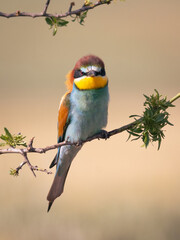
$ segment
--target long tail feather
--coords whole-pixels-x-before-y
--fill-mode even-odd
[[[62,175],[60,175],[56,174],[56,175],[53,182],[47,197],[47,199],[49,202],[48,211],[49,211],[55,199],[61,195],[63,193],[65,181],[69,170],[70,166],[69,166],[65,173]]]
[[[49,202],[47,212],[49,212],[49,210],[50,210],[53,203],[54,202]]]

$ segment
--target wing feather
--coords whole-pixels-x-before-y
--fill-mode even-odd
[[[64,141],[64,138],[67,127],[69,123],[70,122],[68,118],[70,106],[70,91],[69,91],[65,93],[65,94],[62,98],[60,104],[58,114],[58,143]],[[54,158],[49,167],[50,168],[54,167],[57,163],[59,157],[60,149],[59,147],[58,150],[58,151]]]
[[[64,140],[64,137],[66,129],[69,123],[68,118],[70,106],[70,92],[68,92],[70,91],[66,92],[64,96],[62,98],[62,100],[61,100],[59,109],[58,114],[58,142],[60,142]]]

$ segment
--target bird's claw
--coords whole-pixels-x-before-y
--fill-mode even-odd
[[[100,134],[100,138],[107,140],[109,138],[109,134],[106,130],[102,130],[98,133]]]
[[[76,144],[76,147],[79,147],[83,145],[83,141],[79,140]]]

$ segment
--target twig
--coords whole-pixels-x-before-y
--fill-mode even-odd
[[[33,147],[33,143],[34,137],[31,139],[27,147],[25,148],[19,149],[11,147],[11,148],[4,149],[0,149],[0,154],[14,153],[24,155],[22,156],[27,157],[27,153],[45,153],[50,150],[59,148],[60,147],[66,145],[73,145],[78,146],[91,141],[95,139],[106,139],[112,136],[120,133],[126,130],[128,130],[130,129],[137,124],[141,122],[142,118],[140,118],[140,119],[116,129],[110,131],[105,133],[105,131],[102,131],[90,137],[83,141],[77,143],[73,143],[66,141],[62,142],[49,146],[42,148],[35,148]],[[179,98],[180,98],[180,93],[179,93],[169,101],[172,103]]]
[[[34,172],[34,168],[31,164],[27,156],[27,153],[23,152],[22,155],[24,158],[30,169],[35,177],[36,177],[36,174]]]
[[[15,153],[17,154],[18,153],[26,156],[28,152],[29,153],[45,153],[48,151],[59,148],[60,147],[66,145],[73,145],[78,146],[96,139],[106,139],[114,135],[122,132],[131,128],[136,124],[137,124],[137,121],[135,121],[131,123],[121,127],[108,132],[104,131],[100,131],[102,132],[96,134],[91,137],[90,137],[83,141],[77,143],[73,143],[66,141],[62,142],[49,146],[42,148],[37,148],[33,147],[33,142],[34,138],[31,139],[30,142],[26,148],[18,149],[14,148],[0,149],[0,154]],[[139,119],[138,121],[140,121]]]
[[[50,1],[51,0],[47,0],[46,5],[45,3],[45,7],[42,13],[44,14],[42,15],[45,15],[47,11]]]
[[[12,13],[8,13],[0,12],[0,17],[12,18],[13,17],[30,17],[34,18],[41,17],[50,17],[63,18],[67,17],[71,15],[77,15],[88,10],[90,10],[101,5],[108,4],[109,4],[113,1],[111,0],[105,1],[99,1],[94,4],[89,5],[85,6],[82,7],[76,10],[72,11],[72,7],[76,4],[72,3],[71,3],[69,8],[68,12],[67,12],[63,14],[57,14],[47,13],[48,5],[49,7],[50,0],[47,0],[46,5],[45,3],[45,7],[43,11],[44,12],[37,13],[23,12],[19,10],[16,10],[18,11]]]
[[[71,13],[73,5],[74,7],[75,5],[75,3],[73,2],[71,2],[70,5],[68,12]]]
[[[13,147],[6,149],[0,149],[0,155],[3,154],[12,153],[21,154],[24,158],[25,160],[15,169],[11,169],[11,175],[18,176],[20,168],[21,169],[26,164],[27,164],[35,177],[36,177],[36,175],[34,171],[39,171],[44,172],[48,174],[52,174],[53,173],[45,169],[42,169],[37,166],[33,166],[30,162],[27,155],[29,153],[44,153],[53,149],[55,149],[65,145],[73,145],[78,146],[82,145],[87,142],[89,142],[96,139],[106,139],[114,135],[124,131],[131,128],[132,127],[138,122],[136,121],[134,121],[134,122],[114,130],[108,132],[104,131],[99,132],[101,133],[96,134],[93,136],[88,138],[84,141],[73,143],[66,141],[56,144],[42,148],[34,148],[33,145],[34,137],[32,138],[31,139],[27,147],[25,148],[18,149]]]
[[[47,170],[48,169],[42,169],[37,166],[32,166],[34,171],[39,171],[44,172],[48,174],[52,174],[52,172]]]
[[[10,175],[18,176],[19,174],[19,172],[26,163],[27,165],[27,160],[23,161],[16,169],[11,169],[10,171]],[[48,174],[52,174],[52,172],[47,170],[48,169],[42,169],[37,166],[34,166],[30,164],[30,169],[32,169],[34,171],[38,171],[44,172]],[[33,175],[34,175],[34,173],[33,171]]]
[[[180,93],[177,94],[177,95],[173,97],[170,101],[171,103],[178,99],[179,97],[180,99]]]
[[[44,153],[53,149],[55,149],[65,145],[71,145],[78,146],[82,145],[87,142],[89,142],[96,139],[105,139],[109,138],[114,135],[118,134],[124,131],[132,129],[135,126],[143,121],[143,117],[138,118],[140,119],[134,121],[134,122],[128,124],[116,129],[107,132],[103,130],[93,136],[90,137],[83,141],[78,142],[74,143],[66,141],[42,148],[34,148],[33,145],[34,137],[31,139],[27,147],[18,149],[13,147],[5,149],[0,149],[0,155],[3,154],[12,153],[21,154],[24,158],[25,159],[15,170],[11,169],[11,175],[13,175],[17,176],[19,172],[19,170],[27,163],[32,172],[34,176],[36,176],[34,172],[35,171],[40,171],[49,174],[53,173],[45,169],[42,169],[37,166],[33,166],[30,162],[27,156],[28,153],[33,153],[31,152],[38,153]],[[179,93],[169,101],[171,103],[180,98],[180,93]]]
[[[35,137],[31,138],[31,139],[28,145],[27,149],[32,149],[33,147],[33,142]]]
[[[19,175],[19,172],[26,163],[27,165],[27,161],[23,161],[15,170],[15,173],[12,175],[17,175],[15,176]]]

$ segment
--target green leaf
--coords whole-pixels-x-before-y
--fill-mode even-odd
[[[87,12],[89,11],[84,11],[84,12],[80,14],[79,18],[80,20],[79,22],[82,26],[84,24],[84,20],[87,16]]]
[[[70,22],[63,19],[61,19],[57,21],[57,26],[59,27],[68,26],[66,25]]]
[[[175,126],[167,120],[168,121],[166,121],[168,125]]]
[[[7,128],[4,128],[6,134],[9,139],[9,140],[13,140],[13,137]]]
[[[54,27],[53,30],[53,36],[55,36],[57,32],[57,27]]]
[[[140,136],[138,134],[134,133],[134,131],[127,130],[128,132],[129,133],[134,136]]]
[[[159,99],[160,96],[158,91],[155,89],[154,90],[156,93],[156,97]]]
[[[130,115],[129,118],[136,117],[142,117],[139,115]]]
[[[137,137],[132,139],[131,141],[133,141],[138,140],[141,136],[140,135]]]
[[[158,141],[158,151],[160,149],[161,143],[161,136]]]
[[[5,143],[0,143],[0,147],[2,147],[6,145]]]
[[[27,145],[28,144],[25,143],[21,144],[22,146],[27,147]]]
[[[146,99],[147,100],[151,99],[146,95],[144,93],[143,95]]]
[[[149,135],[147,131],[144,135],[143,141],[145,145],[146,149],[148,145],[150,140],[149,137]]]
[[[136,128],[132,131],[135,133],[140,133],[144,130],[141,128]]]
[[[164,120],[165,115],[166,114],[163,113],[159,114],[156,118],[157,123],[158,122],[162,122],[160,121]]]
[[[8,137],[4,135],[1,135],[0,138],[5,141],[9,138]]]
[[[127,141],[131,138],[131,134],[129,132],[129,135],[126,141]]]
[[[57,23],[58,18],[57,18],[53,16],[51,17],[53,24]]]
[[[48,25],[53,26],[53,22],[51,18],[50,17],[46,17],[45,20]]]

